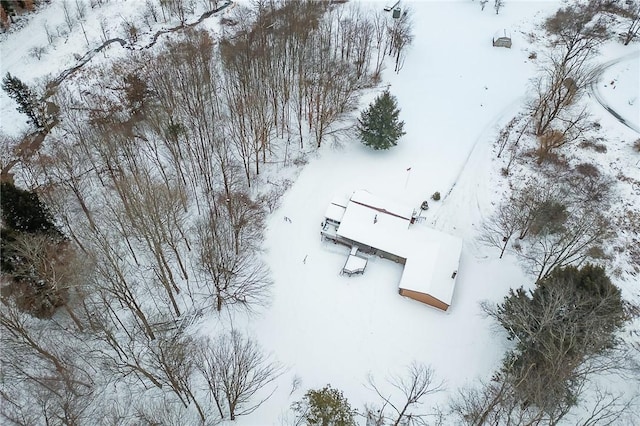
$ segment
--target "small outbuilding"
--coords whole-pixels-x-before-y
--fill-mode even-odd
[[[492,39],[492,43],[494,47],[502,47],[511,48],[512,44],[511,34],[507,32],[506,28],[505,30],[499,31],[495,34],[494,35]]]
[[[388,12],[393,10],[399,6],[400,2],[400,0],[392,0],[384,7],[384,11]]]

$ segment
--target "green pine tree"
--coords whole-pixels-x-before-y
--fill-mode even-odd
[[[292,408],[298,414],[298,421],[304,421],[307,426],[356,426],[354,417],[355,411],[351,407],[348,401],[343,395],[343,392],[328,385],[321,389],[307,391],[303,399],[292,404]]]
[[[8,182],[0,182],[0,270],[4,272],[11,272],[14,268],[16,260],[13,245],[20,234],[47,234],[54,240],[62,240],[62,235],[53,222],[53,216],[45,204],[41,201],[36,193],[23,190]]]
[[[398,139],[405,134],[404,130],[404,122],[398,119],[400,110],[398,109],[396,98],[390,94],[387,89],[382,95],[378,96],[370,106],[363,112],[358,120],[357,129],[361,140],[364,144],[377,150],[382,149],[388,149],[393,146],[397,145]]]
[[[18,78],[13,76],[8,72],[3,79],[2,84],[2,88],[18,105],[18,111],[27,115],[32,123],[37,127],[40,128],[44,126],[44,121],[38,107],[38,101],[36,96],[30,88]]]
[[[36,233],[45,233],[60,234],[53,222],[53,217],[46,205],[40,199],[36,193],[20,189],[10,182],[0,182],[0,216],[2,219],[2,226],[19,232]]]
[[[514,386],[515,394],[520,400],[547,412],[558,409],[562,406],[570,407],[575,405],[580,392],[580,387],[589,371],[596,365],[602,366],[616,358],[606,358],[619,343],[619,332],[628,319],[620,291],[611,281],[602,267],[587,264],[580,269],[573,266],[556,268],[545,278],[539,281],[533,291],[526,291],[522,288],[511,291],[493,314],[505,329],[509,337],[517,342],[514,350],[508,354],[503,363],[502,373]],[[600,356],[607,361],[596,361]]]

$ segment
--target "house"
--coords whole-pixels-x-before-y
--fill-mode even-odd
[[[400,294],[446,311],[451,304],[455,286],[462,245],[461,239],[436,230],[415,222],[416,213],[413,209],[376,196],[364,190],[355,191],[348,200],[334,199],[327,208],[321,232],[323,238],[352,247],[351,256],[358,251],[386,258],[404,265],[403,273],[398,285]],[[359,274],[364,272],[365,262]],[[348,258],[345,268],[350,263]]]

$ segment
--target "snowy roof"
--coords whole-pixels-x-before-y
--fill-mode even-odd
[[[494,39],[505,37],[506,38],[511,38],[511,32],[505,29],[501,29],[501,30],[496,31],[493,36]]]
[[[388,253],[406,259],[405,267],[399,286],[400,288],[428,294],[445,303],[450,305],[456,281],[453,272],[457,271],[462,247],[461,239],[419,224],[411,224],[410,218],[413,210],[404,206],[386,201],[372,195],[366,191],[356,191],[347,205],[337,232],[339,236]]]
[[[367,206],[379,211],[410,220],[413,214],[413,210],[411,207],[398,203],[381,198],[374,195],[365,190],[356,190],[350,198],[350,201]]]
[[[339,223],[342,221],[342,216],[344,216],[344,211],[347,204],[345,200],[334,198],[331,202],[327,208],[327,210],[324,215],[327,219],[332,220]]]
[[[402,257],[406,256],[405,238],[399,235],[406,233],[410,223],[409,220],[373,209],[357,202],[350,202],[345,210],[340,226],[337,233],[340,236],[367,246],[373,247]]]
[[[336,196],[331,200],[331,204],[335,204],[335,205],[343,207],[346,207],[350,199],[351,198],[347,195],[344,195],[340,196]]]
[[[412,240],[408,243],[412,245],[410,254],[407,258],[404,270],[399,285],[401,289],[411,290],[430,295],[450,306],[453,295],[462,247],[462,239],[421,225],[416,225]]]
[[[360,272],[364,270],[367,264],[367,259],[356,255],[349,255],[345,264],[342,271],[349,273],[355,273]]]
[[[345,208],[346,207],[335,204],[332,202],[328,207],[325,213],[325,218],[332,220],[338,223],[340,223],[341,222],[345,212]]]

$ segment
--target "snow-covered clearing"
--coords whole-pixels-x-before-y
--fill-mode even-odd
[[[377,152],[346,138],[309,155],[310,161],[301,170],[276,211],[269,218],[264,252],[274,280],[271,304],[253,316],[234,319],[234,327],[245,329],[289,369],[277,380],[277,389],[269,400],[251,415],[237,419],[239,425],[279,424],[286,421],[289,406],[309,389],[329,384],[344,391],[352,406],[360,408],[366,403],[377,402],[375,393],[365,387],[369,373],[381,384],[390,374],[400,374],[413,360],[430,364],[449,390],[432,397],[428,404],[444,404],[458,387],[491,376],[509,345],[504,333],[481,313],[481,301],[499,302],[511,287],[532,286],[533,277],[527,276],[512,256],[497,260],[497,251],[477,244],[479,225],[503,194],[504,187],[497,185],[499,168],[491,151],[499,129],[520,111],[538,64],[529,58],[533,51],[541,55],[542,46],[533,44],[528,34],[536,31],[535,25],[558,8],[562,2],[508,0],[498,16],[490,6],[482,12],[477,1],[412,1],[415,39],[399,75],[387,68],[379,88],[366,94],[360,102],[363,108],[386,86],[398,99],[407,134],[389,151]],[[431,208],[423,215],[431,226],[464,239],[463,250],[452,307],[445,313],[399,295],[396,290],[403,266],[380,258],[370,257],[364,274],[351,277],[338,275],[350,250],[345,247],[320,240],[320,224],[327,206],[336,195],[349,195],[358,188],[417,208],[427,199]],[[31,19],[24,30],[7,35],[2,42],[2,76],[8,71],[31,84],[76,64],[74,54],[83,54],[89,49],[80,31],[67,38],[60,36],[39,61],[29,54],[30,48],[47,43],[44,22],[55,28],[63,26],[61,7],[55,1]],[[601,63],[624,59],[605,69],[596,89],[607,104],[636,129],[640,126],[639,65],[638,45],[624,46],[613,44],[604,47]],[[593,160],[640,183],[639,154],[632,151],[632,141],[640,137],[593,100],[593,114],[612,138],[608,153]],[[117,16],[135,16],[143,1],[112,1],[85,24],[91,48],[100,44],[100,21],[109,22],[111,32],[121,31]],[[14,135],[26,129],[24,117],[15,111],[15,105],[3,92],[0,96],[3,132]],[[640,184],[623,188],[621,203],[632,209],[640,209]],[[616,283],[623,285],[625,297],[640,300],[637,277],[623,274]],[[512,33],[513,48],[492,48],[491,36],[504,29]],[[228,317],[208,319],[199,332],[213,334],[230,323]],[[94,59],[105,62],[123,51],[116,45]],[[277,180],[277,175],[293,172],[276,165],[266,172]],[[429,197],[438,190],[444,198],[437,203]],[[21,37],[27,31],[35,36],[24,44]],[[303,382],[296,390],[291,388],[296,376]],[[370,2],[371,6],[382,8],[386,2]]]
[[[537,64],[527,58],[536,49],[527,42],[526,32],[535,31],[531,25],[558,7],[557,2],[509,2],[497,17],[490,9],[481,12],[477,4],[468,2],[414,2],[415,41],[399,76],[388,70],[384,75],[392,93],[398,97],[407,133],[398,146],[386,152],[375,152],[351,141],[324,150],[306,166],[284,198],[281,208],[271,216],[267,236],[267,257],[275,278],[273,304],[249,329],[289,367],[272,399],[243,424],[255,424],[257,418],[276,422],[292,401],[300,398],[306,389],[320,387],[328,383],[343,390],[355,408],[375,400],[375,394],[364,386],[370,372],[379,380],[398,372],[415,359],[432,365],[451,391],[479,377],[485,379],[496,369],[508,342],[481,313],[479,303],[484,300],[499,301],[509,288],[532,283],[509,257],[498,262],[495,251],[476,245],[477,225],[498,195],[492,186],[491,148],[498,128],[518,112]],[[458,281],[450,311],[443,313],[396,294],[401,267],[383,259],[371,258],[364,275],[350,278],[338,275],[349,249],[320,241],[319,228],[323,213],[333,197],[361,188],[417,207],[435,191],[447,194],[442,202],[433,202],[425,217],[434,227],[465,238]],[[491,47],[491,36],[502,27],[512,31],[513,49]],[[304,381],[296,393],[290,396],[292,378],[298,376]],[[366,105],[377,93],[371,93],[361,104]],[[432,399],[445,401],[445,394]]]

